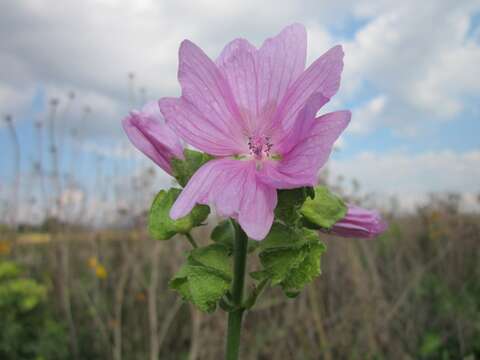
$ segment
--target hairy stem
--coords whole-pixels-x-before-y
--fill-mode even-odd
[[[248,240],[246,235],[237,223],[230,221],[235,230],[234,232],[235,236],[234,241],[234,270],[231,290],[232,302],[235,307],[235,309],[229,312],[228,319],[228,325],[226,347],[226,354],[225,358],[228,360],[237,360],[239,357],[240,337],[242,320],[244,310],[242,306],[244,287],[246,260]]]

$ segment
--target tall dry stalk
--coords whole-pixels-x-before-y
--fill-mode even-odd
[[[153,246],[151,264],[152,269],[151,272],[150,284],[148,290],[148,308],[149,318],[150,340],[150,360],[158,360],[159,356],[159,352],[160,346],[158,335],[158,317],[157,300],[157,296],[159,277],[159,269],[161,249],[161,243],[157,241]]]
[[[10,206],[11,210],[10,215],[10,226],[15,233],[17,228],[18,222],[18,213],[20,190],[21,153],[20,144],[16,130],[14,125],[12,116],[8,114],[4,117],[12,142],[13,150],[14,178],[13,185],[11,202]],[[14,248],[16,244],[16,238],[14,235]]]
[[[55,219],[52,230],[51,228],[53,249],[56,257],[55,261],[56,267],[55,275],[59,299],[64,317],[68,325],[70,346],[72,355],[74,359],[78,359],[79,355],[77,331],[72,311],[69,276],[70,278],[69,242],[65,235],[60,233],[65,230],[62,224],[63,217],[62,210],[62,184],[60,176],[59,149],[57,145],[56,132],[56,125],[59,102],[55,97],[50,102],[50,112],[48,120],[49,149],[51,156],[51,177],[53,197],[53,207],[52,211]]]
[[[123,310],[126,286],[129,278],[130,272],[134,259],[131,251],[123,239],[121,246],[123,262],[119,271],[120,276],[115,289],[113,309],[114,313],[113,332],[113,360],[122,360],[122,342]]]

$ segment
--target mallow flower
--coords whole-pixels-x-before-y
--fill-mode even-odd
[[[305,28],[297,23],[286,28],[276,36],[266,40],[260,48],[256,48],[244,39],[236,39],[228,44],[214,62],[197,46],[187,39],[180,45],[178,77],[182,91],[181,98],[162,98],[158,103],[168,125],[185,141],[194,147],[216,157],[197,170],[179,196],[170,211],[170,217],[177,219],[189,213],[196,203],[213,205],[219,215],[236,219],[250,238],[260,240],[266,236],[271,227],[277,202],[277,189],[288,189],[315,185],[317,173],[327,160],[335,141],[348,124],[351,116],[350,111],[339,111],[317,116],[317,112],[338,91],[343,63],[343,52],[341,46],[334,46],[305,69],[307,41]]]
[[[369,210],[353,205],[348,205],[348,209],[345,217],[336,223],[328,232],[332,234],[344,237],[367,238],[373,238],[384,232],[387,228],[387,223],[383,220],[378,212],[374,210]]]
[[[135,147],[141,151],[165,171],[172,175],[171,162],[172,157],[183,159],[183,151],[184,147],[182,141],[164,120],[159,108],[157,101],[153,101],[146,104],[140,111],[134,109],[122,122],[123,128],[128,137]]]

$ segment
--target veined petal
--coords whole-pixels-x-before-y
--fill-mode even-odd
[[[303,26],[299,24],[294,24],[285,28],[275,37],[266,40],[258,51],[245,39],[237,39],[228,44],[222,52],[216,62],[220,70],[231,88],[244,122],[244,128],[251,134],[264,134],[270,131],[271,124],[278,105],[286,93],[288,88],[298,78],[305,68],[306,50],[306,32]]]
[[[260,109],[260,105],[258,99],[258,77],[256,67],[257,49],[246,40],[242,39],[236,39],[228,44],[224,49],[216,61],[217,66],[226,80],[229,84],[238,107],[242,118],[243,126],[245,132],[251,134],[255,128],[256,123]]]
[[[287,94],[287,90],[298,80],[305,68],[306,61],[307,41],[307,35],[304,26],[299,24],[294,24],[284,29],[279,35],[271,39],[267,39],[259,50],[258,64],[258,69],[261,81],[258,87],[258,96],[266,109],[264,112],[265,120],[261,125],[260,133],[267,133],[271,131],[274,113],[280,105],[281,101]]]
[[[327,161],[332,149],[334,143],[342,132],[347,126],[351,117],[350,111],[338,111],[323,115],[313,120],[312,126],[305,132],[297,138],[297,143],[288,153],[284,154],[277,167],[278,172],[291,177],[313,181],[310,185],[314,184],[316,176],[319,170]]]
[[[286,154],[300,141],[310,133],[312,128],[315,124],[315,116],[320,108],[330,100],[320,93],[315,93],[307,100],[306,104],[298,114],[293,126],[289,129],[284,129],[280,124],[279,129],[273,136],[272,141],[275,145],[275,151],[281,154]]]
[[[249,173],[246,182],[245,189],[239,211],[238,222],[249,237],[255,240],[261,240],[266,237],[272,225],[274,217],[274,210],[277,204],[277,194],[276,189],[264,184],[257,179],[257,173],[254,167],[249,169]]]
[[[257,180],[256,165],[254,161],[243,161],[228,159],[220,159],[210,161],[201,167],[190,180],[172,207],[170,214],[172,218],[177,219],[189,213],[196,203],[213,205],[221,216],[236,218],[249,237],[258,240],[263,239],[269,231],[273,221],[273,212],[276,205],[276,190],[264,184]]]
[[[219,156],[228,156],[241,153],[245,153],[248,149],[245,141],[241,141],[237,138],[233,139],[220,130],[216,125],[193,105],[183,98],[162,98],[159,102],[160,108],[167,121],[169,126],[182,138],[188,143],[201,150],[212,155]]]
[[[340,79],[343,68],[343,58],[344,54],[341,46],[337,45],[329,50],[309,66],[288,90],[280,106],[276,116],[282,123],[284,128],[288,129],[292,126],[298,114],[305,105],[308,99],[315,93],[320,93],[325,97],[329,99],[336,93],[340,85]]]
[[[123,119],[122,124],[125,132],[132,143],[141,151],[164,170],[168,173],[171,173],[171,167],[170,162],[172,157],[183,158],[183,145],[180,139],[168,125],[164,121],[160,113],[157,102],[150,102],[143,107],[141,111],[132,111],[129,116]]]
[[[215,142],[224,144],[243,143],[244,138],[242,127],[241,117],[229,86],[217,67],[199,47],[187,40],[181,43],[179,53],[179,65],[178,78],[182,88],[182,96],[179,100],[169,99],[161,99],[160,108],[167,121],[177,130],[188,125],[190,134],[178,132],[187,141],[193,145],[194,138],[199,138],[197,142],[201,145],[207,131],[209,135],[205,142],[211,142],[213,137]],[[236,147],[232,145],[232,151],[229,155],[235,154]],[[210,152],[207,148],[196,145],[202,150]],[[221,154],[209,152],[217,156]]]

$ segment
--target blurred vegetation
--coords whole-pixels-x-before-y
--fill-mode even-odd
[[[53,313],[54,309],[48,306],[46,295],[47,288],[35,280],[24,275],[22,269],[12,261],[0,261],[0,359],[68,359],[68,346],[66,334],[61,322],[56,321]]]
[[[480,357],[480,215],[459,213],[459,199],[454,196],[433,197],[414,214],[387,212],[390,229],[376,240],[361,240],[324,237],[328,248],[322,264],[323,275],[296,299],[288,299],[276,290],[270,288],[246,318],[241,359],[475,359]],[[167,242],[152,241],[142,220],[130,230],[71,230],[66,223],[45,243],[23,241],[15,246],[9,239],[13,231],[4,231],[0,243],[0,359],[219,359],[223,352],[225,314],[204,315],[183,303],[177,295],[167,289],[167,283],[182,262],[184,253],[190,246],[186,239],[178,236]],[[202,227],[193,234],[200,243],[209,242],[211,227]],[[29,233],[34,237],[46,227],[44,223]],[[251,263],[251,271],[258,265]]]

